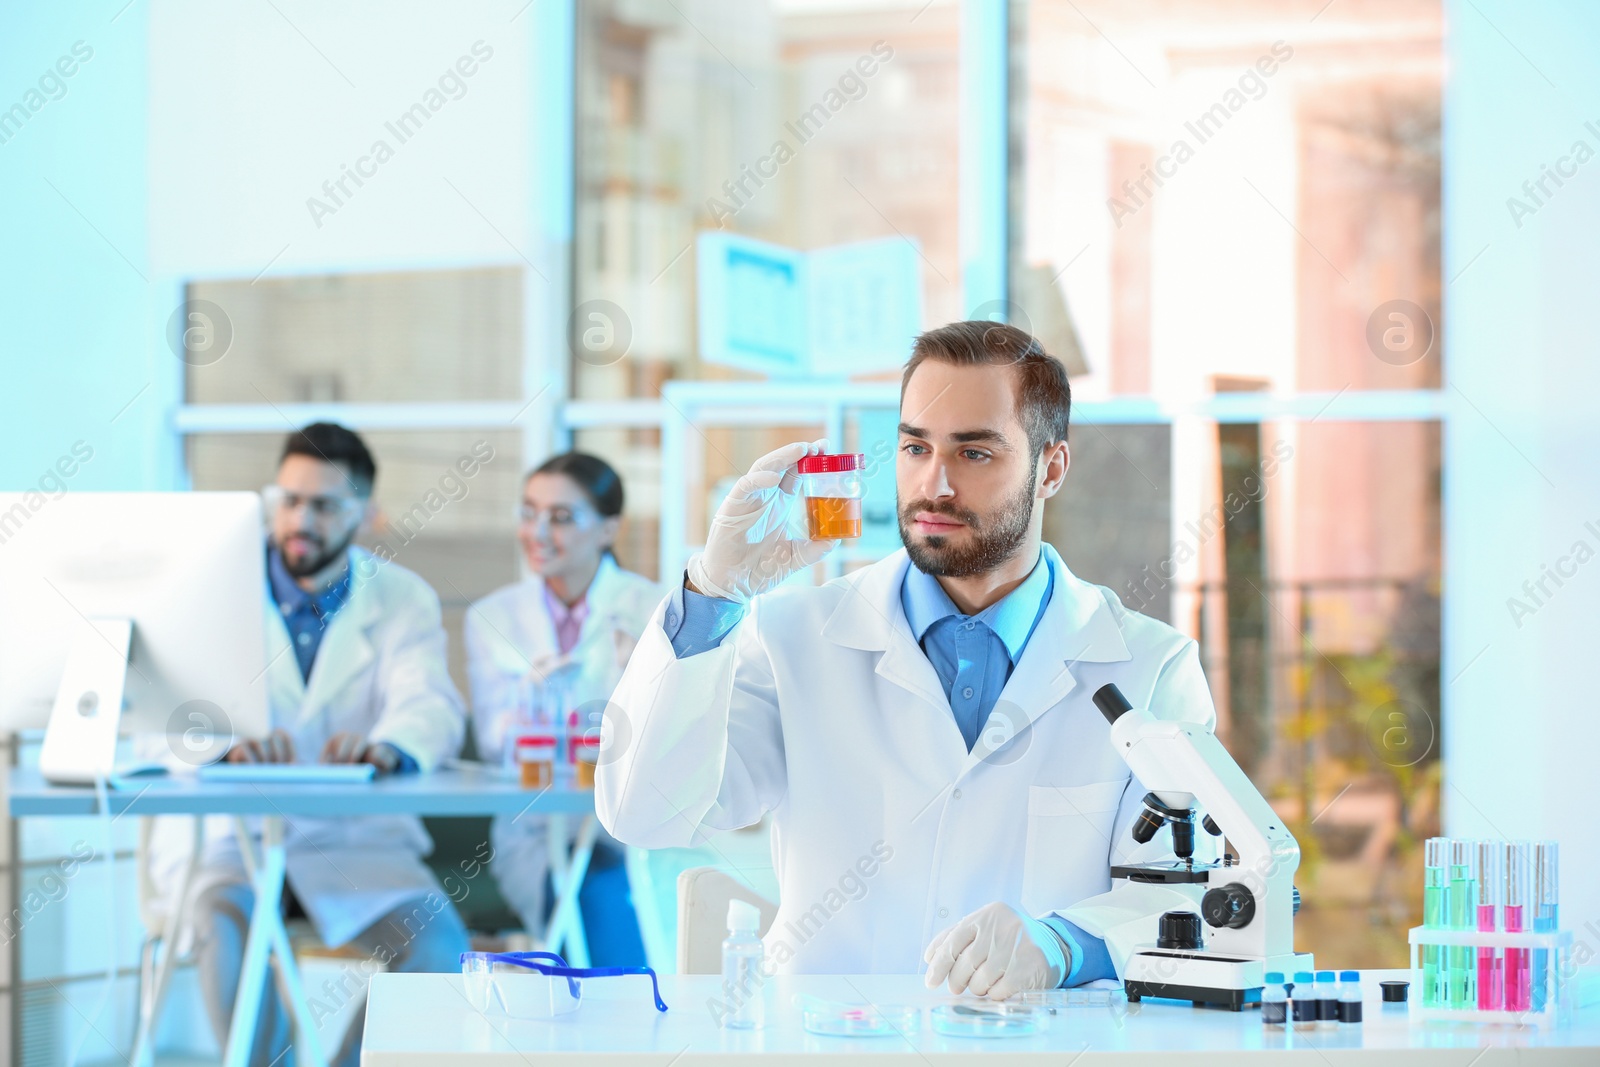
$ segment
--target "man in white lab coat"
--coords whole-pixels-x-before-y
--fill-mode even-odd
[[[1171,854],[1168,831],[1141,847],[1129,835],[1145,792],[1113,749],[1091,694],[1108,682],[1157,715],[1214,726],[1214,710],[1193,641],[1162,623],[1125,609],[1112,592],[1077,579],[1041,536],[1043,503],[1059,491],[1068,468],[1069,386],[1062,366],[1020,329],[982,321],[950,324],[920,336],[904,373],[896,469],[901,552],[823,586],[774,588],[784,577],[819,560],[838,543],[788,538],[782,519],[797,489],[796,462],[818,446],[791,445],[759,460],[719,508],[706,543],[639,642],[611,705],[596,787],[599,818],[619,840],[641,847],[685,846],[772,814],[774,863],[780,882],[779,912],[765,938],[771,969],[789,973],[916,973],[926,966],[928,983],[999,999],[1018,991],[1114,977],[1133,943],[1154,940],[1160,905],[1105,921],[1106,909],[1073,909],[1110,888],[1109,865]]]
[[[430,769],[459,751],[465,725],[463,703],[446,670],[446,640],[438,597],[419,576],[352,545],[368,509],[376,469],[362,439],[346,428],[322,422],[288,435],[274,485],[266,491],[268,526],[267,679],[272,729],[267,738],[238,741],[226,755],[230,761],[373,763],[381,774]],[[287,888],[329,946],[351,943],[392,971],[456,971],[469,938],[441,885],[421,861],[433,844],[416,817],[286,818]],[[226,1041],[254,896],[227,818],[208,818],[204,851],[190,905],[203,997],[219,1041]],[[269,981],[252,1062],[273,1063],[288,1045],[288,1017]],[[152,858],[158,875],[170,883],[187,850],[175,841]],[[313,997],[337,996],[330,1012],[352,997],[364,997],[365,968],[336,992],[308,990]],[[359,1014],[334,1062],[355,1064],[362,1024]],[[170,825],[157,841],[173,841]]]

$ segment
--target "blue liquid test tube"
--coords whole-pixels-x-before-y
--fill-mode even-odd
[[[1554,840],[1532,842],[1532,930],[1537,933],[1552,933],[1558,930],[1558,845]],[[1535,949],[1532,955],[1531,1011],[1538,1012],[1546,1010],[1549,998],[1556,994],[1549,988],[1548,975],[1550,959],[1550,949]]]

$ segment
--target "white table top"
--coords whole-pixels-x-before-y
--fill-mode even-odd
[[[136,788],[111,789],[107,798],[112,814],[159,815],[184,814],[273,815],[277,816],[402,814],[424,816],[471,816],[528,813],[557,814],[585,814],[594,812],[593,791],[566,788],[541,791],[523,789],[516,780],[489,769],[444,769],[430,773],[388,776],[361,783],[233,783],[203,782],[187,774],[141,780]],[[16,768],[10,774],[8,788],[10,812],[13,818],[93,815],[99,811],[94,788],[46,784],[35,768]]]
[[[362,1062],[365,1067],[528,1067],[542,1063],[633,1064],[679,1067],[708,1063],[726,1065],[759,1056],[767,1064],[812,1063],[823,1053],[838,1063],[977,1064],[995,1061],[1089,1067],[1102,1063],[1162,1062],[1184,1067],[1241,1067],[1241,1050],[1249,1067],[1284,1063],[1324,1067],[1404,1061],[1446,1067],[1486,1067],[1522,1061],[1592,1067],[1600,1063],[1600,1014],[1590,1010],[1566,1026],[1551,1030],[1434,1023],[1412,1025],[1403,1006],[1382,1006],[1377,981],[1410,975],[1404,971],[1363,971],[1365,1022],[1332,1030],[1266,1032],[1256,1010],[1237,1013],[1160,1001],[1061,1010],[1043,1035],[1001,1039],[949,1038],[932,1032],[925,1011],[920,1031],[910,1037],[832,1038],[805,1033],[792,999],[799,992],[841,1001],[932,1006],[957,999],[923,987],[920,976],[779,976],[766,983],[767,1027],[753,1033],[718,1030],[707,1004],[721,996],[719,976],[661,976],[661,994],[671,1010],[657,1013],[644,976],[585,980],[580,1010],[560,1020],[523,1021],[479,1014],[467,1001],[459,974],[379,974],[370,986]]]

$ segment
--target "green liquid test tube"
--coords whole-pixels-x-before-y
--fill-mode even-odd
[[[1450,883],[1448,905],[1450,929],[1469,931],[1476,927],[1473,904],[1477,895],[1474,843],[1467,840],[1451,840],[1450,845]],[[1475,954],[1472,948],[1452,946],[1447,949],[1446,964],[1447,1006],[1452,1009],[1473,1009],[1477,1007]]]
[[[1425,879],[1423,909],[1423,927],[1433,929],[1445,928],[1449,893],[1446,865],[1450,839],[1435,837],[1425,842]],[[1441,1007],[1445,1005],[1443,951],[1440,946],[1424,945],[1420,947],[1421,969],[1421,1001],[1424,1007]]]

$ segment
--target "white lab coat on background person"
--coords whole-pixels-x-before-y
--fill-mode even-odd
[[[1129,835],[1145,792],[1110,744],[1108,725],[1090,699],[1099,687],[1114,682],[1136,707],[1214,728],[1215,713],[1194,642],[1166,624],[1126,609],[1110,590],[1076,579],[1050,545],[1041,548],[1055,575],[1050,601],[970,754],[933,666],[915,640],[902,608],[901,585],[909,560],[905,550],[821,587],[782,588],[753,598],[745,615],[715,649],[678,660],[664,626],[676,627],[681,593],[660,604],[606,710],[619,749],[597,769],[597,807],[602,823],[621,841],[644,848],[689,846],[772,813],[772,855],[780,886],[779,912],[764,941],[779,973],[919,973],[931,938],[981,906],[1003,900],[1038,918],[1054,913],[1075,922],[1071,907],[1110,889],[1109,865],[1171,855],[1167,829],[1141,847]],[[1107,947],[1120,974],[1128,944],[1111,938]],[[1148,914],[1147,940],[1154,941],[1158,911]]]
[[[636,639],[645,632],[663,589],[650,579],[621,568],[610,554],[603,556],[585,595],[587,611],[577,644],[567,658],[560,655],[556,629],[545,600],[545,581],[536,574],[489,594],[469,607],[464,623],[473,727],[480,760],[497,764],[506,758],[507,732],[520,705],[528,704],[535,680],[548,673],[563,690],[566,711],[590,712],[610,696]],[[505,898],[533,932],[539,928],[546,901],[545,882],[549,867],[547,819],[526,814],[519,818],[500,816],[491,823],[492,869]],[[597,837],[597,846],[621,847],[602,830]],[[578,829],[575,822],[567,828],[568,845]]]
[[[422,577],[357,547],[348,549],[352,584],[347,601],[330,617],[308,680],[303,679],[282,617],[269,593],[266,599],[267,668],[265,676],[272,727],[291,733],[297,763],[316,763],[329,737],[345,731],[364,735],[369,743],[388,742],[404,752],[426,773],[459,751],[465,728],[463,702],[448,673],[439,598]],[[419,819],[409,814],[329,818],[292,816],[285,819],[287,880],[326,945],[341,945],[404,901],[445,891],[422,860],[433,846]],[[206,818],[201,869],[190,900],[219,880],[237,879],[242,866],[230,816]],[[190,848],[188,819],[159,819],[151,850],[151,871],[157,885],[172,893]],[[260,819],[250,816],[247,823],[259,841]]]

